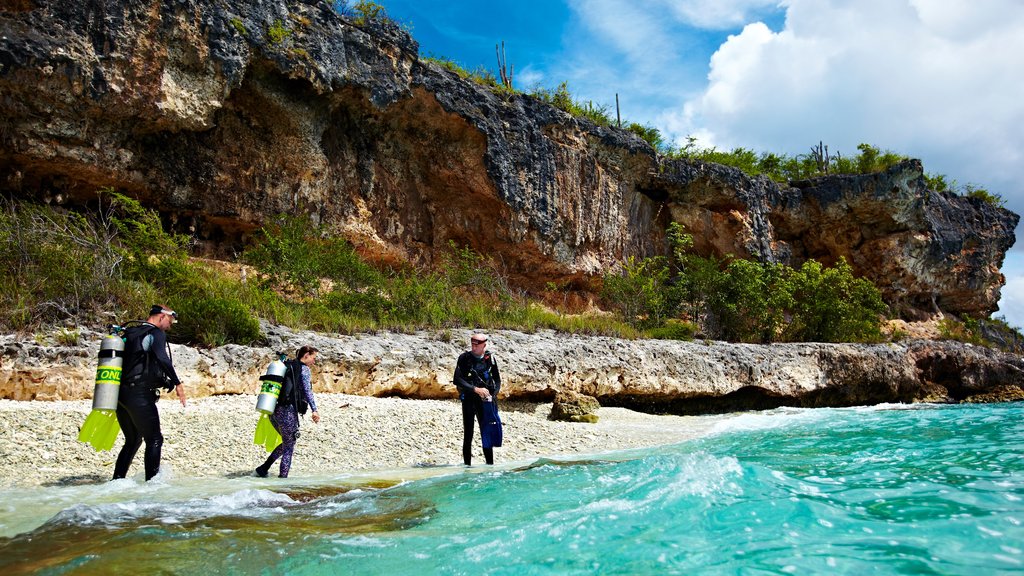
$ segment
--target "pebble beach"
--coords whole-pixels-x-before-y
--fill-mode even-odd
[[[334,393],[316,395],[321,421],[315,425],[307,415],[303,420],[290,478],[338,473],[384,474],[399,469],[451,466],[461,466],[461,409],[458,400],[432,400],[368,397]],[[650,415],[619,408],[600,408],[597,424],[549,421],[551,403],[501,402],[504,438],[503,447],[495,449],[496,464],[527,463],[543,458],[599,457],[602,453],[676,443],[702,435],[726,416],[670,416]],[[54,486],[99,483],[111,479],[114,461],[124,439],[120,436],[111,451],[99,452],[77,440],[79,428],[91,409],[91,401],[22,401],[0,400],[0,487]],[[164,441],[161,475],[168,469],[172,477],[248,477],[267,455],[263,448],[253,444],[253,435],[258,416],[253,395],[226,395],[189,399],[184,409],[174,397],[164,397],[159,404]],[[128,475],[142,479],[142,448],[138,453]],[[474,440],[474,465],[484,464],[478,435]],[[276,463],[270,473],[277,474]]]

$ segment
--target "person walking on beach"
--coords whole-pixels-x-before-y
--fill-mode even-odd
[[[144,455],[145,480],[151,480],[159,471],[163,439],[156,403],[159,397],[159,389],[175,390],[183,407],[187,404],[184,390],[174,369],[165,333],[177,319],[177,314],[166,306],[154,304],[151,309],[149,316],[145,322],[135,322],[125,330],[125,353],[116,414],[117,419],[125,438],[125,442],[117,458],[112,479],[124,478],[142,442],[146,444]]]
[[[296,442],[299,437],[299,405],[303,399],[312,411],[311,416],[314,423],[318,423],[320,418],[312,389],[310,368],[316,361],[318,349],[311,346],[302,346],[296,353],[296,361],[287,362],[289,371],[296,371],[297,378],[293,381],[299,388],[292,394],[282,393],[270,420],[282,439],[282,443],[273,450],[264,463],[254,470],[259,477],[266,477],[272,464],[280,457],[279,478],[288,478]]]
[[[486,350],[489,339],[487,335],[477,332],[470,337],[471,349],[458,357],[454,376],[454,383],[458,390],[461,403],[463,419],[463,458],[465,466],[471,465],[472,455],[473,423],[475,418],[480,426],[484,454],[487,464],[494,464],[493,447],[484,434],[485,426],[485,403],[492,403],[487,413],[496,412],[496,398],[501,386],[501,379],[497,364],[490,352]]]

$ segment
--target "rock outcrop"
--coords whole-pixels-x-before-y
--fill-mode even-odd
[[[687,414],[794,406],[811,407],[865,405],[887,402],[955,402],[1021,385],[1024,359],[1016,355],[956,342],[919,340],[879,345],[823,344],[782,344],[764,345],[648,340],[626,340],[539,332],[535,334],[501,331],[491,333],[491,343],[504,377],[500,398],[551,402],[560,391],[595,397],[601,405],[627,407],[649,412]],[[270,345],[256,348],[232,345],[206,350],[171,346],[176,368],[192,396],[251,393],[254,407],[260,377],[278,352],[291,352],[304,343],[320,348],[314,382],[315,390],[369,396],[437,399],[456,397],[452,379],[454,362],[470,335],[451,331],[414,334],[389,334],[335,337],[309,332],[298,333],[264,324]],[[0,397],[25,401],[91,398],[99,334],[88,334],[79,346],[58,346],[0,336]]]
[[[599,402],[593,397],[570,390],[560,390],[554,398],[549,416],[550,420],[575,422],[580,423],[597,423],[599,418],[597,413],[600,408]]]
[[[177,230],[194,234],[208,254],[228,254],[245,244],[247,235],[279,212],[303,213],[354,242],[363,255],[379,261],[430,263],[450,240],[499,257],[514,283],[531,290],[552,282],[585,290],[589,276],[606,272],[625,257],[666,253],[665,230],[672,220],[683,223],[705,255],[733,254],[798,265],[810,257],[830,264],[843,257],[881,288],[886,299],[909,315],[943,311],[984,317],[995,309],[1004,280],[999,271],[1019,216],[980,201],[926,190],[919,162],[909,162],[878,175],[824,178],[785,186],[718,165],[663,158],[633,133],[591,124],[527,95],[498,93],[418,56],[417,42],[389,22],[355,23],[336,14],[331,3],[313,0],[24,0],[0,3],[0,194],[65,203],[88,203],[102,187],[115,187],[158,209]]]

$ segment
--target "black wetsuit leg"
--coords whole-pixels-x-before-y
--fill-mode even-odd
[[[474,419],[476,418],[475,402],[473,402],[471,398],[466,398],[461,401],[462,406],[463,424],[464,430],[463,445],[462,449],[464,462],[467,466],[471,465],[472,455],[472,446]]]
[[[481,399],[465,398],[461,401],[462,409],[464,432],[463,443],[463,456],[465,465],[471,465],[472,455],[472,447],[474,420],[478,423],[482,434],[483,428],[483,416],[482,403]],[[486,464],[493,464],[493,448],[483,448]]]
[[[119,401],[117,406],[116,413],[117,420],[124,435],[125,441],[123,446],[118,455],[113,474],[113,479],[125,478],[129,467],[143,441],[141,436],[136,428],[127,408]]]
[[[484,423],[484,416],[482,403],[478,405],[477,415],[476,413],[478,425],[481,432],[481,437],[483,437]],[[483,450],[486,464],[490,465],[494,464],[493,448],[484,447]]]
[[[123,391],[118,403],[117,414],[118,421],[125,435],[125,443],[117,458],[113,479],[124,478],[142,442],[146,444],[144,459],[146,481],[150,480],[159,471],[163,438],[156,403],[158,396],[154,390],[135,387]]]

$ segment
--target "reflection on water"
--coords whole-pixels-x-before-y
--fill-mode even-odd
[[[72,506],[34,530],[0,541],[0,574],[35,573],[58,567],[80,574],[175,570],[202,574],[213,565],[258,567],[261,562],[273,563],[310,542],[338,534],[354,535],[367,533],[402,531],[423,522],[433,512],[433,505],[408,493],[390,493],[383,489],[394,483],[381,480],[359,488],[337,485],[290,486],[281,492],[266,490],[244,490],[235,493],[176,502],[152,504],[126,502]]]

